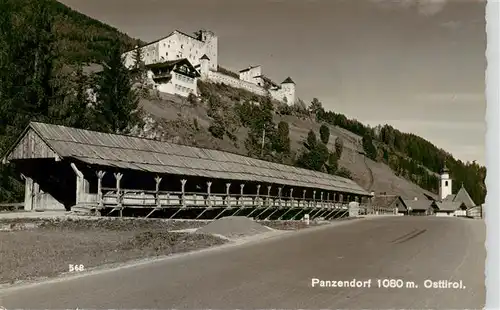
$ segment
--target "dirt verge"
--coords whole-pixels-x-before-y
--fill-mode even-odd
[[[179,221],[135,220],[113,219],[94,220],[72,219],[14,219],[10,220],[2,219],[0,223],[0,256],[2,261],[0,271],[0,284],[14,283],[18,281],[33,280],[51,277],[70,271],[71,265],[88,269],[106,264],[119,263],[137,259],[168,255],[200,249],[223,244],[228,241],[210,235],[170,232],[176,230],[201,227],[207,222]]]
[[[304,221],[279,221],[275,220],[275,221],[268,220],[256,221],[258,223],[269,227],[274,229],[281,230],[299,230],[314,227],[325,225],[335,222],[350,220],[354,218],[343,218],[341,219],[336,219],[333,221],[310,221],[308,226]]]

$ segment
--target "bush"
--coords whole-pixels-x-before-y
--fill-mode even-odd
[[[352,180],[353,178],[351,172],[347,169],[348,168],[342,167],[337,171],[336,175],[342,177],[347,178]]]
[[[215,124],[217,125],[210,125],[208,129],[208,130],[215,138],[219,139],[223,139],[225,132],[224,128],[219,125]]]

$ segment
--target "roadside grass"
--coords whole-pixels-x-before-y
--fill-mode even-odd
[[[171,230],[178,230],[203,226],[205,222],[116,219],[89,220],[85,219],[6,219],[0,220],[0,226],[5,231],[0,231],[0,284],[14,283],[18,281],[33,280],[55,276],[69,271],[69,265],[82,265],[87,269],[107,264],[119,263],[137,259],[168,255],[200,249],[223,244],[228,241],[209,235],[169,232]]]

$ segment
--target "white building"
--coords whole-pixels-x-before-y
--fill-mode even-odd
[[[203,55],[207,55],[210,59],[210,70],[217,70],[218,64],[218,39],[213,32],[204,30],[198,31],[196,35],[189,35],[179,31],[175,30],[167,36],[140,47],[142,54],[142,59],[146,65],[168,61],[172,61],[182,59],[187,59],[197,69],[200,63],[200,59]],[[134,49],[123,54],[125,61],[125,65],[129,68],[134,65],[134,59],[135,49]]]
[[[439,179],[440,184],[439,185],[439,200],[443,200],[448,196],[452,194],[452,180],[450,179],[449,170],[446,166],[445,164],[441,171]]]
[[[189,94],[197,95],[197,80],[200,76],[199,73],[186,58],[176,60],[146,65],[148,72],[148,80],[152,81],[156,87],[157,90],[164,93],[175,94],[185,97],[189,96]]]
[[[463,183],[457,194],[452,194],[452,180],[450,177],[449,170],[445,164],[441,171],[439,181],[439,201],[436,201],[432,204],[435,212],[436,216],[467,216],[467,210],[476,206],[476,205],[465,188]]]
[[[135,52],[140,48],[142,60],[149,70],[155,68],[155,72],[148,71],[149,80],[159,91],[186,96],[190,93],[197,94],[196,78],[200,76],[204,80],[215,83],[222,83],[237,88],[241,88],[262,96],[270,95],[274,99],[291,105],[296,102],[296,86],[293,80],[289,77],[279,85],[263,75],[261,66],[255,66],[240,71],[239,78],[227,75],[218,71],[218,39],[213,32],[204,30],[197,31],[195,35],[189,35],[176,30],[167,36],[130,51],[123,54],[125,66],[131,69],[135,64]],[[165,78],[165,70],[176,71],[172,66],[173,62],[182,60],[182,66],[189,67],[189,76],[184,76],[180,71],[170,75],[172,80]],[[193,67],[199,74],[195,76],[192,71]]]
[[[296,86],[294,81],[289,77],[287,78],[279,85],[268,78],[262,74],[262,69],[260,65],[256,66],[253,66],[239,71],[239,76],[240,80],[255,84],[267,90],[270,94],[275,100],[282,101],[291,105],[295,103],[296,99],[295,94],[296,90]]]

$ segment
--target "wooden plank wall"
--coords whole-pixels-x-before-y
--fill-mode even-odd
[[[57,156],[44,141],[40,138],[36,132],[30,129],[20,141],[11,153],[8,158],[8,160],[19,159],[26,159],[49,158],[53,158]]]

